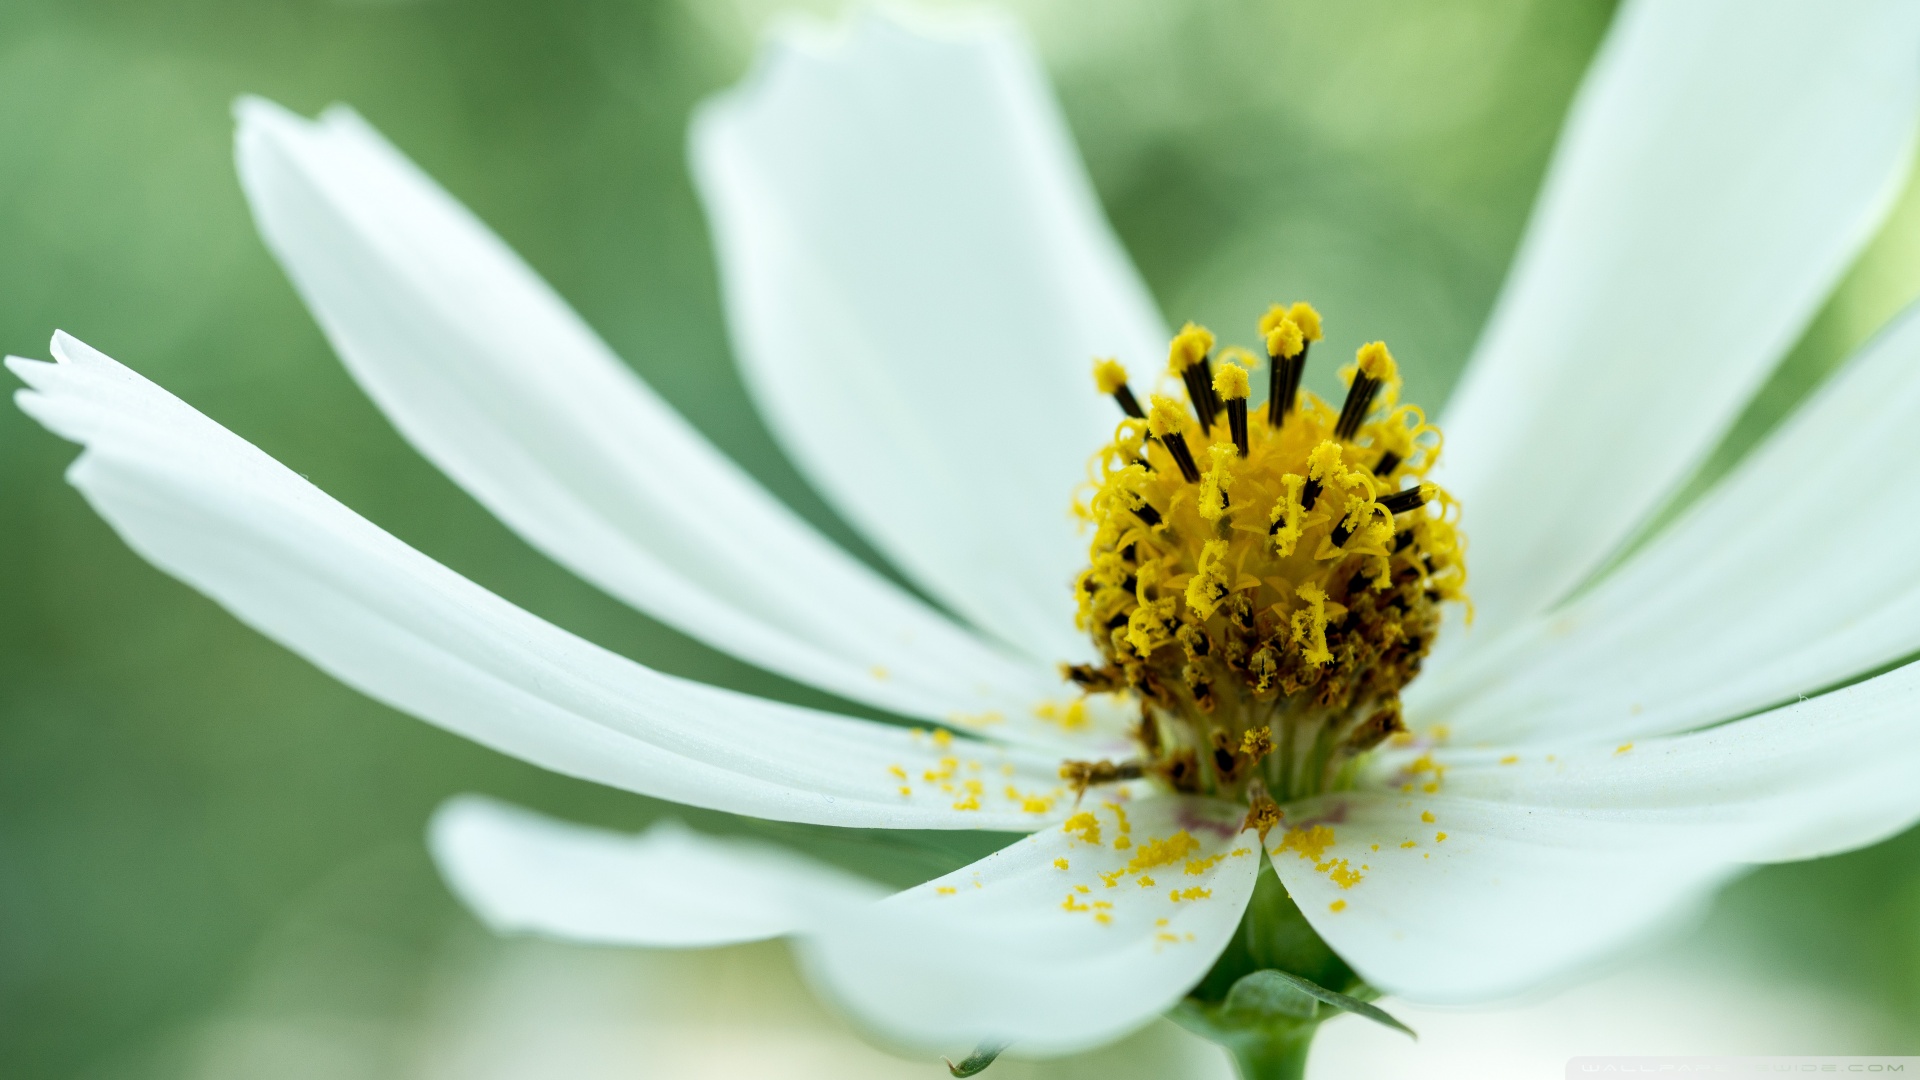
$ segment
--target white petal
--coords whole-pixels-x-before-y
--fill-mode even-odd
[[[1624,6],[1575,103],[1519,254],[1480,346],[1449,408],[1443,481],[1461,498],[1472,557],[1479,638],[1558,599],[1599,563],[1698,463],[1796,337],[1886,213],[1908,170],[1920,95],[1920,6],[1898,0],[1849,6],[1844,17],[1817,1],[1755,5],[1742,0],[1640,1]]]
[[[1406,755],[1390,757],[1369,791],[1332,796],[1288,812],[1296,827],[1324,819],[1335,838],[1317,862],[1287,853],[1275,856],[1275,867],[1317,931],[1373,984],[1410,997],[1444,1001],[1474,1000],[1520,990],[1593,961],[1690,905],[1749,863],[1813,858],[1881,840],[1920,819],[1920,722],[1920,666],[1909,666],[1856,686],[1708,731],[1614,747],[1527,752],[1502,765],[1500,750],[1434,754],[1446,771],[1436,794],[1424,790],[1433,774],[1394,776]],[[1315,867],[1335,857],[1364,869],[1362,881],[1346,890]]]
[[[953,741],[764,700],[656,673],[554,627],[451,572],[359,517],[265,455],[151,383],[70,337],[55,336],[56,365],[10,358],[7,365],[34,388],[15,397],[23,409],[53,431],[86,446],[67,477],[135,550],[322,669],[376,699],[484,744],[555,771],[666,799],[761,817],[831,824],[939,828],[1022,828],[1045,816],[1022,811],[1005,787],[1057,789],[1056,758],[1004,753],[971,741]],[[967,779],[989,779],[974,811],[954,809]],[[952,775],[942,782],[924,782],[926,771]]]
[[[530,932],[578,942],[659,947],[704,947],[777,937],[817,924],[837,911],[869,905],[886,895],[880,886],[765,843],[697,835],[675,822],[661,822],[640,835],[627,835],[560,822],[480,796],[460,796],[441,805],[430,826],[430,845],[437,865],[458,897],[496,932]]]
[[[1464,743],[1584,738],[1611,741],[1694,728],[1814,692],[1920,651],[1920,560],[1913,559],[1911,538],[1920,533],[1920,428],[1912,419],[1920,410],[1920,308],[1914,308],[1867,347],[1723,482],[1604,582],[1560,610],[1521,625],[1504,641],[1413,685],[1407,701],[1423,720],[1447,722]]]
[[[1244,808],[1178,797],[1154,797],[1124,806],[1131,821],[1131,846],[1116,851],[1115,818],[1107,805],[1095,811],[1103,830],[1098,844],[1059,828],[1045,830],[973,865],[844,919],[801,942],[808,971],[857,1016],[895,1038],[924,1045],[964,1046],[983,1041],[1013,1042],[1022,1052],[1044,1054],[1076,1050],[1110,1040],[1151,1020],[1177,1002],[1206,973],[1236,929],[1258,872],[1258,835],[1238,828]],[[1183,830],[1199,845],[1189,855],[1143,873],[1125,874],[1128,862]],[[1198,889],[1210,894],[1177,901],[1169,893]]]
[[[1090,359],[1114,354],[1149,378],[1163,366],[1166,337],[1143,286],[1107,226],[1040,69],[1019,35],[997,20],[921,34],[879,15],[857,18],[842,36],[792,34],[771,46],[746,84],[702,109],[691,136],[695,176],[713,227],[733,336],[749,387],[779,437],[822,490],[896,564],[960,614],[1042,659],[1080,658],[1090,647],[1072,626],[1071,580],[1086,558],[1069,506],[1091,455],[1111,434],[1118,411],[1090,387]]]
[[[338,107],[312,123],[258,98],[239,103],[236,153],[241,179],[262,232],[353,375],[411,443],[527,540],[586,579],[711,645],[800,681],[896,712],[931,718],[996,710],[1027,720],[1034,700],[1060,689],[1051,670],[1012,659],[930,609],[832,545],[721,454],[646,386],[524,262],[472,215],[353,113]]]

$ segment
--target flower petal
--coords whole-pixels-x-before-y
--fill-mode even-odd
[[[1444,481],[1461,500],[1472,545],[1478,639],[1561,598],[1615,548],[1709,451],[1881,222],[1908,170],[1920,97],[1920,6],[1895,0],[1859,5],[1839,19],[1813,0],[1769,5],[1720,0],[1673,4],[1640,1],[1624,6],[1573,107],[1523,244],[1482,341],[1449,407]]]
[[[886,894],[880,886],[768,844],[698,835],[675,822],[662,822],[635,836],[563,823],[494,800],[468,795],[449,800],[434,815],[429,834],[435,862],[458,897],[496,932],[526,932],[587,943],[664,947],[706,947],[782,936],[817,924],[833,912],[872,904]]]
[[[1412,773],[1404,753],[1387,756],[1367,791],[1325,797],[1288,811],[1297,828],[1320,820],[1335,834],[1317,861],[1276,854],[1275,867],[1317,931],[1372,983],[1397,994],[1428,1000],[1465,1001],[1510,993],[1587,964],[1684,909],[1749,863],[1811,858],[1873,843],[1920,819],[1920,725],[1912,722],[1920,694],[1920,666],[1910,665],[1859,685],[1706,731],[1625,745],[1506,755],[1498,751],[1435,752],[1431,760],[1445,770],[1435,793],[1426,791],[1434,772]],[[1344,889],[1315,867],[1337,857],[1364,869],[1361,882]]]
[[[53,339],[57,365],[10,358],[7,365],[33,388],[15,395],[20,407],[50,429],[87,447],[67,475],[132,547],[161,568],[205,593],[249,624],[367,695],[481,743],[555,771],[674,801],[768,818],[852,826],[1018,829],[1048,817],[1007,796],[1008,785],[1057,792],[1056,758],[1008,751],[772,702],[653,672],[546,623],[435,563],[340,505],[271,458],[106,356],[63,334]],[[983,786],[968,810],[969,781]]]
[[[351,111],[337,107],[313,123],[259,98],[239,103],[236,162],[259,228],[353,375],[411,443],[530,543],[606,590],[717,648],[805,683],[903,714],[932,718],[996,710],[1022,718],[1006,730],[1024,729],[1033,702],[1061,688],[1054,672],[1013,658],[952,623],[831,544],[720,453],[625,366],[545,282],[495,235]]]
[[[866,15],[837,36],[792,33],[771,46],[746,84],[702,109],[691,133],[695,178],[711,218],[736,350],[762,413],[808,475],[889,558],[954,610],[1041,659],[1081,658],[1090,646],[1073,628],[1071,583],[1086,555],[1069,508],[1091,454],[1109,435],[1119,415],[1088,381],[1091,357],[1114,354],[1149,376],[1163,364],[1166,337],[1147,293],[1106,224],[1039,66],[1015,31],[995,20],[921,34],[879,15]]]
[[[1812,693],[1920,651],[1920,561],[1912,558],[1912,539],[1920,530],[1920,486],[1909,465],[1920,453],[1920,306],[1915,306],[1870,344],[1716,488],[1603,582],[1562,609],[1516,627],[1501,646],[1485,649],[1411,687],[1407,703],[1423,720],[1447,722],[1460,742],[1534,742],[1579,737],[1609,742],[1698,727]]]
[[[1180,797],[1155,797],[1122,806],[1131,824],[1130,845],[1119,850],[1112,804],[1093,810],[1103,830],[1097,843],[1069,827],[1045,830],[964,869],[838,921],[800,943],[808,971],[854,1013],[889,1035],[917,1044],[944,1046],[1009,1041],[1028,1053],[1069,1052],[1112,1039],[1149,1021],[1177,1002],[1209,969],[1237,927],[1258,871],[1258,835],[1239,829],[1244,808]],[[1126,873],[1129,863],[1151,863],[1177,850],[1183,853],[1142,872]]]

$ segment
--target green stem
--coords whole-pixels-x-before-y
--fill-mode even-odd
[[[1318,1025],[1308,1025],[1294,1032],[1274,1033],[1264,1036],[1252,1034],[1224,1041],[1225,1046],[1233,1057],[1240,1080],[1300,1080],[1304,1077],[1311,1040]]]

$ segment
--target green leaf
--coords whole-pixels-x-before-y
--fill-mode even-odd
[[[1236,981],[1219,1008],[1225,1020],[1261,1021],[1278,1015],[1308,1021],[1315,1017],[1319,1003],[1318,997],[1295,984],[1294,977],[1269,969],[1254,972]]]
[[[1338,1009],[1356,1014],[1401,1032],[1417,1040],[1417,1033],[1378,1007],[1350,996],[1323,987],[1307,979],[1286,972],[1269,969],[1249,975],[1236,983],[1227,1000],[1227,1006],[1230,1010],[1236,994],[1252,980],[1261,979],[1263,987],[1269,984],[1285,984],[1310,997]],[[1251,995],[1269,993],[1264,989],[1249,990],[1249,1000],[1253,999]]]
[[[982,1072],[989,1067],[1006,1048],[1008,1044],[996,1044],[988,1043],[980,1046],[958,1064],[943,1058],[952,1076],[960,1078],[972,1077]]]

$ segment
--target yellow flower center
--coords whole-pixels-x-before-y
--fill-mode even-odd
[[[1096,641],[1104,663],[1067,669],[1087,692],[1129,692],[1142,703],[1137,762],[1067,762],[1062,776],[1079,786],[1150,774],[1181,791],[1248,799],[1262,813],[1269,794],[1282,800],[1345,786],[1359,757],[1402,730],[1398,692],[1416,675],[1440,625],[1439,604],[1464,599],[1465,570],[1456,503],[1426,477],[1437,461],[1443,439],[1417,407],[1397,402],[1401,379],[1384,343],[1367,344],[1341,375],[1349,390],[1339,410],[1299,386],[1311,344],[1322,337],[1319,315],[1309,305],[1276,306],[1260,323],[1268,401],[1256,412],[1248,408],[1256,359],[1245,349],[1214,350],[1213,334],[1189,323],[1171,342],[1169,372],[1184,384],[1186,403],[1156,393],[1143,410],[1118,363],[1098,361],[1095,384],[1128,414],[1094,459],[1091,491],[1076,508],[1092,528],[1088,567],[1078,579],[1079,625]]]

